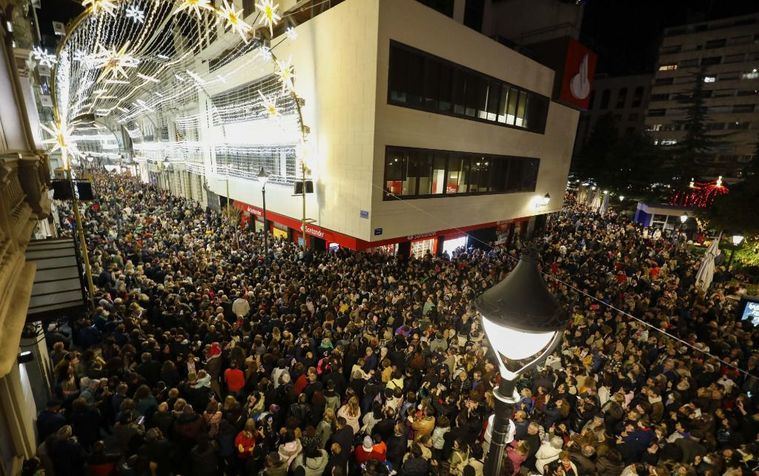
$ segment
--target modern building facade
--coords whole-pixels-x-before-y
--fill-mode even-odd
[[[706,129],[722,143],[713,149],[710,160],[702,164],[705,176],[739,177],[742,169],[754,154],[759,134],[759,13],[744,16],[693,24],[665,29],[661,45],[645,123],[655,141],[661,145],[676,145],[685,135],[682,122],[686,114],[687,102],[694,88],[693,82],[697,74],[702,74],[707,118]]]
[[[598,120],[605,115],[611,115],[619,135],[643,132],[645,128],[645,120],[652,80],[652,75],[643,74],[615,77],[595,76],[588,110],[581,113],[575,145],[575,152],[579,151],[589,138]]]
[[[372,249],[406,253],[441,252],[465,243],[468,235],[484,242],[526,231],[534,217],[560,210],[579,112],[551,100],[555,72],[414,0],[346,0],[296,27],[297,41],[282,45],[278,56],[292,59],[305,122],[310,129],[307,157],[315,192],[306,196],[307,235],[313,247],[341,246],[356,250]],[[231,105],[250,100],[252,109],[261,107],[248,91],[266,89],[271,76],[250,57],[241,56],[204,74],[224,76],[225,82],[208,84],[206,93],[215,106],[214,119],[202,117],[190,128],[181,120],[168,120],[166,126],[170,140],[177,134],[208,144],[224,138],[225,144],[209,154],[199,150],[194,161],[172,161],[168,169],[156,160],[141,161],[145,178],[199,200],[212,196],[229,197],[245,219],[281,238],[302,239],[303,201],[292,189],[298,179],[298,131],[291,121],[293,107],[285,99],[278,103],[283,115],[274,122],[235,112]],[[261,166],[271,174],[266,189],[267,223],[263,225],[262,187],[254,178]],[[197,65],[212,65],[218,52],[211,47],[196,59]],[[134,153],[149,157],[150,143],[142,141]],[[161,129],[162,119],[152,121]]]

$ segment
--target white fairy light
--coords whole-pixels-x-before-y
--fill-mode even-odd
[[[292,92],[294,89],[294,68],[291,62],[290,57],[286,60],[281,60],[277,61],[277,67],[275,73],[279,79],[282,85],[283,92]]]
[[[260,11],[259,23],[265,26],[269,29],[271,35],[273,35],[273,28],[279,21],[281,17],[277,12],[279,5],[274,3],[274,0],[259,0],[255,7]]]
[[[246,44],[248,41],[248,33],[251,31],[252,27],[243,20],[243,9],[237,10],[234,6],[234,4],[230,4],[227,0],[223,0],[223,4],[218,11],[219,16],[225,21],[225,29],[230,29],[238,33]]]
[[[126,8],[125,13],[125,18],[130,19],[136,23],[143,24],[145,19],[145,13],[141,10],[135,5],[131,5]]]
[[[270,49],[266,46],[261,46],[258,50],[260,55],[264,60],[268,61],[272,61],[273,59],[273,55]]]
[[[105,13],[115,18],[115,11],[116,7],[115,3],[111,0],[82,0],[82,6],[89,10],[90,14],[97,15],[101,13]]]
[[[36,45],[32,50],[31,55],[33,60],[37,62],[37,64],[42,66],[53,67],[56,63],[56,56],[48,53],[42,48]]]
[[[292,27],[288,27],[286,31],[286,35],[289,40],[293,40],[297,39],[297,31]]]
[[[268,98],[259,90],[258,93],[261,99],[262,104],[269,118],[275,117],[279,115],[279,112],[276,105],[276,97]]]
[[[194,13],[199,20],[201,18],[203,10],[209,11],[213,11],[213,7],[210,0],[183,0],[177,8],[172,14],[176,14],[183,11],[190,13]]]
[[[126,68],[134,68],[138,66],[141,61],[126,53],[131,42],[126,42],[119,50],[115,50],[115,48],[107,49],[98,43],[99,52],[92,57],[93,66],[103,68],[100,77],[105,78],[110,76],[114,79],[118,79],[118,77],[128,78]]]
[[[40,127],[52,137],[41,142],[53,145],[51,152],[64,151],[71,149],[75,149],[75,145],[72,140],[73,131],[73,127],[70,127],[63,123],[57,121],[48,126],[40,123]]]

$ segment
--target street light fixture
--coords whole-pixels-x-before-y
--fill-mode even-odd
[[[265,170],[262,166],[257,176],[257,180],[262,183],[262,193],[263,215],[264,230],[263,230],[265,250],[265,263],[268,259],[269,250],[268,243],[268,235],[266,213],[266,199],[265,201],[266,184],[269,178],[269,174]]]
[[[495,413],[489,426],[492,437],[485,464],[485,476],[500,476],[514,406],[519,400],[515,385],[516,379],[524,372],[535,367],[553,351],[559,343],[568,322],[568,316],[548,289],[537,267],[537,253],[533,250],[526,250],[514,270],[502,281],[486,291],[475,300],[474,304],[481,317],[482,325],[497,359],[502,379],[498,388],[494,390],[495,402]]]
[[[734,256],[735,251],[744,240],[744,236],[737,234],[731,236],[731,240],[733,245],[727,265],[727,270],[729,270],[731,266]]]
[[[688,220],[688,216],[686,215],[681,215],[680,218],[681,223],[683,224]]]

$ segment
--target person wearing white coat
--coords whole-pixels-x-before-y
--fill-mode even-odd
[[[562,451],[563,443],[564,445],[563,439],[559,436],[552,436],[549,440],[542,443],[535,456],[536,458],[536,462],[535,469],[542,475],[544,472],[544,466],[559,459],[559,456]]]

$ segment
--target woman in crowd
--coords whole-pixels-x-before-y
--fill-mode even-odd
[[[55,390],[68,425],[46,438],[43,447],[49,466],[61,473],[81,474],[86,462],[100,462],[102,443],[119,458],[119,467],[130,474],[324,474],[481,475],[485,424],[494,407],[493,390],[500,378],[471,301],[505,277],[519,255],[513,246],[460,250],[452,256],[422,256],[404,260],[375,253],[303,252],[293,243],[274,240],[266,257],[259,234],[232,226],[223,215],[125,176],[95,174],[99,207],[87,207],[84,214],[97,291],[95,310],[72,321],[73,344],[54,344]],[[759,332],[734,318],[733,298],[742,291],[721,268],[709,293],[699,294],[694,288],[699,261],[677,240],[647,238],[636,224],[611,212],[602,217],[572,205],[552,218],[536,242],[549,287],[572,315],[562,344],[539,371],[529,373],[516,383],[522,399],[515,407],[515,438],[502,465],[508,474],[616,475],[621,474],[751,474],[757,466]],[[60,203],[61,223],[70,223],[70,210]]]

